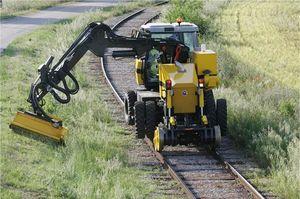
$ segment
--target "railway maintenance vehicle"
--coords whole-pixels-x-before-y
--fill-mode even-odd
[[[13,129],[19,129],[40,134],[61,142],[67,134],[68,129],[64,127],[60,118],[47,114],[43,108],[45,103],[43,98],[49,93],[59,102],[63,104],[70,102],[71,96],[79,92],[79,84],[71,72],[78,61],[89,51],[99,57],[103,57],[108,48],[119,48],[111,53],[113,57],[135,57],[135,76],[138,87],[126,92],[124,99],[124,112],[126,123],[130,125],[135,125],[138,139],[146,137],[153,139],[155,151],[161,151],[165,145],[188,144],[192,143],[197,145],[205,143],[215,147],[221,142],[221,135],[225,135],[227,130],[227,107],[225,99],[214,100],[213,89],[219,87],[220,81],[218,76],[216,52],[198,46],[198,28],[195,24],[183,22],[179,20],[175,23],[170,24],[164,23],[151,23],[141,26],[140,30],[133,31],[132,37],[128,37],[117,35],[106,24],[99,22],[93,22],[89,24],[54,66],[52,66],[53,58],[52,56],[38,68],[38,78],[32,83],[29,96],[27,101],[31,104],[33,112],[23,112],[19,111],[9,126]]]

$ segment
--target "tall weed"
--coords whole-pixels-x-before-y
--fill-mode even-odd
[[[1,130],[0,161],[1,181],[0,190],[1,198],[146,198],[154,189],[154,184],[145,177],[148,173],[132,165],[127,154],[128,148],[134,146],[134,136],[127,135],[112,119],[106,104],[101,99],[101,90],[95,82],[97,77],[88,72],[89,63],[87,58],[82,59],[78,64],[74,72],[81,86],[79,93],[72,98],[70,103],[64,106],[55,102],[51,97],[47,102],[46,110],[65,119],[63,124],[69,128],[69,135],[66,140],[66,147],[57,146],[50,142],[41,140],[37,141],[27,137],[12,132],[7,126],[19,108],[29,109],[26,99],[28,95],[30,84],[36,77],[37,67],[46,60],[49,55],[53,55],[58,59],[87,24],[92,21],[102,21],[107,18],[138,8],[142,4],[128,4],[114,8],[110,12],[100,11],[84,14],[74,19],[53,25],[46,26],[14,41],[1,56],[0,68],[1,82],[0,92],[1,116]]]
[[[209,47],[217,52],[222,86],[215,93],[216,97],[226,98],[228,102],[228,121],[229,133],[237,145],[247,153],[252,155],[265,170],[270,181],[268,188],[284,198],[299,198],[300,189],[299,162],[300,152],[299,148],[300,132],[300,116],[299,71],[296,63],[300,63],[299,56],[290,56],[295,52],[299,51],[299,47],[294,46],[298,41],[294,36],[297,32],[294,19],[300,4],[296,2],[258,2],[210,1],[172,1],[171,10],[166,14],[166,19],[173,19],[178,16],[186,16],[188,20],[197,24],[205,18],[205,41]],[[290,46],[284,48],[288,37]],[[284,74],[294,74],[287,78]],[[277,68],[278,64],[283,67]]]
[[[275,49],[283,41],[282,39],[274,40],[273,46],[259,44],[260,54],[255,53],[257,47],[250,44],[256,37],[247,33],[246,27],[241,21],[237,24],[231,24],[234,16],[230,16],[227,12],[234,13],[242,6],[247,6],[236,3],[230,3],[212,19],[213,27],[219,27],[219,35],[211,38],[208,44],[212,49],[216,50],[219,55],[219,66],[221,70],[221,76],[224,83],[217,95],[227,98],[229,105],[229,127],[231,136],[235,139],[237,144],[247,152],[254,156],[260,165],[266,168],[270,181],[269,188],[283,198],[295,198],[300,197],[299,157],[300,157],[299,145],[300,131],[300,102],[299,87],[295,84],[285,84],[280,77],[276,78],[269,68],[267,73],[261,70],[261,64],[269,60],[276,60],[278,55],[275,52],[267,56],[262,53],[271,48]],[[285,67],[282,72],[290,73],[294,73],[294,81],[296,84],[298,73],[294,71],[293,62],[289,62],[288,59],[284,62],[291,64]],[[272,4],[270,1],[268,4],[256,3],[260,8],[264,6],[276,13],[277,3]],[[264,18],[251,18],[253,24],[257,20],[265,20],[264,24],[273,22],[268,21]],[[270,33],[262,31],[258,35],[266,38],[270,37]],[[245,14],[240,11],[239,20],[247,21]],[[286,30],[285,38],[290,34],[292,39],[293,33]],[[276,69],[276,61],[268,67],[274,67],[274,72]],[[282,3],[282,7],[291,7],[293,6]],[[293,13],[291,8],[290,11],[286,10],[289,15]],[[284,54],[280,54],[284,57],[289,58]],[[273,17],[275,22],[278,17]],[[272,29],[274,35],[276,35],[274,29]],[[256,4],[250,3],[252,7]],[[252,59],[252,63],[247,61]],[[292,77],[289,82],[293,82]]]

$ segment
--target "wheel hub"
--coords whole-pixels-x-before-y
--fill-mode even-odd
[[[154,136],[153,143],[155,151],[159,151],[158,152],[162,151],[162,150],[164,146],[164,135],[165,133],[163,129],[159,127],[157,127],[154,133]]]

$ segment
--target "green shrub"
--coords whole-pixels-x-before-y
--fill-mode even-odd
[[[295,116],[295,112],[296,108],[295,104],[289,100],[282,100],[279,105],[279,110],[281,114],[285,117],[293,117]]]
[[[207,33],[209,24],[207,20],[205,19],[202,10],[203,12],[203,2],[201,1],[187,0],[172,0],[170,8],[169,7],[167,11],[165,14],[165,19],[169,22],[173,23],[177,21],[175,20],[179,17],[183,18],[184,21],[188,22],[192,22],[196,24],[199,28],[199,32],[203,35]]]

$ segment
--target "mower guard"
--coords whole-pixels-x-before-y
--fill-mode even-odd
[[[36,114],[28,112],[24,112],[18,111],[14,119],[10,124],[9,127],[12,129],[19,129],[38,134],[54,139],[54,140],[59,142],[63,142],[66,135],[68,131],[68,129],[62,126],[59,126],[55,127],[52,123],[42,118],[37,116]],[[52,117],[61,122],[61,118],[53,117],[52,115]]]

